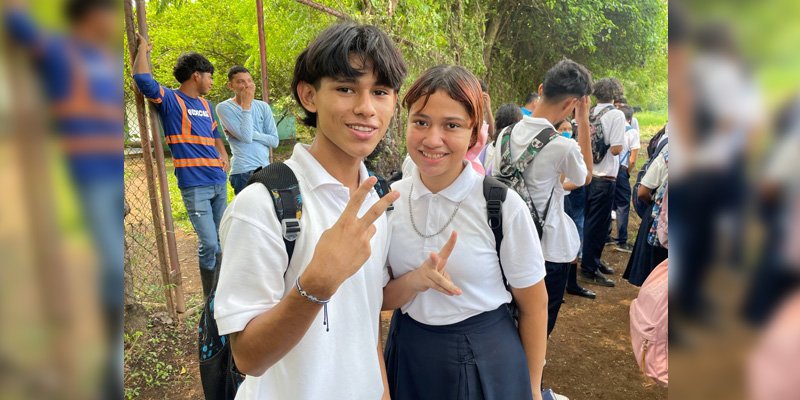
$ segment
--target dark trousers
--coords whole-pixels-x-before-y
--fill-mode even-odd
[[[631,190],[629,174],[626,167],[620,166],[615,186],[614,209],[616,213],[617,239],[619,244],[623,244],[627,243],[628,237],[628,226],[631,197]]]
[[[554,328],[559,311],[562,305],[568,277],[569,263],[557,263],[545,261],[546,274],[545,281],[548,297],[548,315],[547,334],[550,335]]]
[[[588,188],[585,217],[583,256],[581,266],[584,271],[593,273],[598,271],[600,261],[611,220],[610,214],[613,200],[615,181],[594,176]]]
[[[245,188],[248,181],[255,171],[256,170],[252,170],[247,172],[236,174],[230,174],[229,179],[230,183],[235,195]]]

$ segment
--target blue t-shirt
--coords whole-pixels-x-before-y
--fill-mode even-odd
[[[215,146],[215,139],[220,138],[214,121],[210,102],[202,98],[193,98],[177,90],[172,90],[161,85],[149,74],[136,74],[133,79],[144,96],[154,104],[160,115],[166,140],[172,153],[179,188],[224,184],[226,180],[219,153]]]
[[[269,148],[276,148],[280,142],[272,111],[266,102],[254,99],[249,110],[244,110],[231,98],[220,103],[216,109],[222,125],[226,133],[232,151],[231,166],[231,175],[244,173],[269,165]]]
[[[25,11],[11,9],[6,12],[5,19],[8,34],[16,43],[27,48],[33,56],[38,74],[42,77],[43,86],[53,118],[54,129],[58,134],[66,151],[66,157],[72,177],[77,183],[108,182],[121,182],[123,175],[124,103],[121,56],[68,37],[46,34],[39,30]]]

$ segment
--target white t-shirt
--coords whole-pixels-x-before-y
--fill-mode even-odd
[[[552,190],[552,198],[549,211],[543,225],[541,244],[545,260],[558,263],[569,262],[575,259],[580,249],[580,238],[575,224],[564,210],[564,197],[566,193],[560,179],[562,174],[571,182],[583,184],[588,173],[577,141],[558,135],[539,152],[523,174],[529,194],[540,216],[544,215],[546,205]],[[541,130],[553,125],[544,118],[525,117],[512,129],[510,147],[512,161],[517,159]],[[502,163],[502,147],[495,148],[493,171],[499,171]]]
[[[626,142],[625,135],[625,131],[626,121],[623,112],[615,108],[606,112],[603,116],[600,121],[603,128],[605,143],[611,146],[622,145]],[[619,155],[613,155],[609,150],[599,164],[593,164],[593,176],[606,177],[608,176],[616,178],[619,168]],[[602,110],[608,106],[614,106],[609,103],[600,103],[595,106],[593,115],[597,115]]]
[[[286,163],[296,174],[303,198],[301,232],[287,271],[288,258],[271,196],[263,185],[249,185],[228,206],[221,223],[220,232],[224,254],[215,302],[215,315],[220,335],[242,331],[251,320],[276,306],[294,287],[295,280],[304,270],[310,261],[321,234],[337,221],[349,198],[349,189],[332,177],[308,151],[304,145],[296,144],[292,157]],[[235,399],[355,399],[374,400],[382,397],[383,387],[377,352],[379,317],[382,300],[382,290],[389,278],[385,265],[389,236],[387,219],[382,215],[375,223],[377,232],[371,241],[372,254],[362,268],[342,284],[328,304],[330,331],[326,332],[321,311],[297,345],[260,377],[247,376]],[[380,199],[373,189],[362,206],[359,216]],[[362,163],[360,171],[362,181],[368,177],[366,169]]]
[[[664,157],[665,152],[667,152],[669,148],[669,144],[666,144],[663,149],[656,157],[648,168],[644,176],[642,177],[641,184],[650,189],[654,190],[664,185],[668,178],[668,167]]]
[[[620,161],[620,165],[627,167],[630,163],[630,159],[631,151],[637,149],[641,149],[640,136],[639,132],[636,128],[630,129],[626,129],[625,136],[626,140],[623,145],[623,149],[619,156]]]
[[[438,252],[454,230],[459,234],[456,244],[445,268],[453,282],[463,293],[457,296],[448,296],[431,289],[418,294],[400,309],[419,322],[430,325],[449,325],[496,308],[511,300],[511,295],[504,286],[492,231],[488,225],[486,203],[483,193],[483,177],[467,163],[461,174],[450,186],[436,194],[431,193],[422,183],[418,172],[395,183],[392,189],[400,192],[401,196],[389,218],[392,235],[388,261],[396,278],[418,268],[431,252]],[[526,205],[513,190],[509,190],[502,207],[503,237],[500,251],[504,272],[512,287],[526,288],[542,280],[545,276],[544,261],[534,225]],[[413,207],[414,222],[423,234],[433,234],[445,225],[460,201],[460,207],[449,226],[440,234],[428,239],[420,238],[411,225],[409,207]]]

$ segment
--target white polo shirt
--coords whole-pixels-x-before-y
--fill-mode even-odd
[[[431,289],[418,294],[400,309],[417,321],[430,325],[449,325],[497,308],[511,300],[511,295],[504,287],[493,234],[488,224],[486,202],[483,193],[483,177],[467,163],[461,174],[450,186],[436,194],[431,193],[422,183],[418,172],[395,183],[392,189],[400,192],[401,196],[389,218],[392,235],[388,261],[396,278],[419,267],[431,252],[438,252],[454,230],[458,233],[458,239],[445,269],[463,293],[457,296],[448,296]],[[500,251],[503,262],[503,269],[512,287],[525,288],[535,284],[545,277],[544,263],[536,231],[526,205],[513,190],[509,190],[502,207],[503,231],[504,236]],[[413,206],[414,221],[423,234],[433,234],[445,225],[460,201],[461,205],[452,222],[440,235],[427,239],[420,237],[412,228],[409,210]]]
[[[548,214],[544,221],[541,245],[545,260],[558,263],[570,262],[576,258],[580,249],[581,241],[576,227],[573,221],[564,210],[564,197],[566,193],[561,182],[561,174],[568,180],[582,185],[586,178],[587,172],[579,146],[576,141],[559,135],[545,146],[526,169],[523,174],[530,196],[540,216],[542,217],[552,190],[552,198]],[[525,117],[512,129],[510,147],[512,160],[518,158],[540,131],[553,125],[544,118]],[[502,161],[502,150],[499,146],[495,150],[493,171],[499,171]]]
[[[611,146],[624,145],[626,140],[625,135],[626,120],[623,112],[615,108],[606,112],[600,120],[600,122],[603,128],[605,143]],[[619,170],[619,155],[613,155],[609,150],[599,164],[593,164],[593,176],[604,177],[617,177]],[[598,115],[605,107],[614,105],[609,103],[598,103],[593,110],[593,115]]]
[[[634,128],[628,130],[626,126],[625,137],[625,142],[623,145],[623,149],[619,156],[620,165],[628,167],[630,163],[630,158],[632,150],[637,150],[641,148],[640,137],[639,131]]]
[[[322,233],[336,222],[349,199],[349,189],[332,177],[308,151],[304,145],[296,144],[292,157],[286,163],[296,174],[303,198],[302,230],[287,270],[288,259],[270,194],[262,184],[248,185],[229,205],[220,225],[220,235],[224,254],[215,302],[215,315],[220,334],[239,332],[254,318],[276,306],[294,287],[295,280],[304,270],[310,261]],[[261,377],[247,376],[235,399],[355,399],[374,400],[382,397],[383,387],[377,352],[379,315],[382,302],[382,290],[389,278],[385,265],[389,235],[386,217],[382,216],[375,223],[377,232],[371,241],[371,256],[361,269],[343,283],[328,304],[330,331],[326,332],[321,311],[297,345]],[[373,189],[362,206],[359,215],[363,215],[379,198]],[[363,163],[359,171],[362,181],[369,176]]]

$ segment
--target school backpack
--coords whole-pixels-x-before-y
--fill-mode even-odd
[[[613,105],[608,105],[602,109],[595,115],[593,107],[590,111],[590,131],[592,154],[592,159],[594,164],[599,164],[606,155],[611,146],[607,144],[605,139],[606,133],[603,128],[601,121],[602,117],[608,112],[615,109]]]
[[[632,301],[630,308],[630,330],[633,353],[642,373],[664,387],[668,386],[668,274],[668,260],[664,260],[650,274],[643,284],[636,299]]]
[[[662,202],[661,210],[658,217],[657,235],[658,241],[663,248],[669,248],[668,237],[668,188],[665,188],[665,190]]]
[[[246,377],[236,367],[227,335],[219,335],[214,315],[214,302],[216,287],[215,281],[213,289],[206,300],[198,328],[199,366],[202,384],[206,400],[234,400],[238,388]],[[283,239],[289,260],[292,258],[296,241],[301,231],[300,221],[302,214],[302,196],[297,178],[291,168],[283,163],[274,163],[256,170],[247,183],[247,186],[258,183],[264,185],[271,195],[277,217],[281,225]],[[374,188],[381,198],[389,192],[387,181],[378,176],[378,180]]]
[[[540,216],[531,198],[525,182],[523,174],[526,169],[542,149],[556,137],[560,135],[556,130],[550,127],[544,129],[537,134],[528,146],[516,160],[511,159],[510,143],[511,133],[516,123],[503,129],[499,137],[501,149],[501,161],[499,169],[492,172],[496,179],[518,193],[526,204],[530,212],[540,239],[542,238],[544,222],[548,214],[554,189],[551,192],[545,207],[544,214]]]
[[[649,160],[642,166],[641,170],[637,173],[637,177],[632,189],[631,196],[632,205],[640,218],[643,218],[649,206],[649,203],[639,199],[638,194],[638,190],[641,184],[641,181],[652,163],[668,143],[669,139],[667,138],[658,143],[654,150],[651,154]]]

